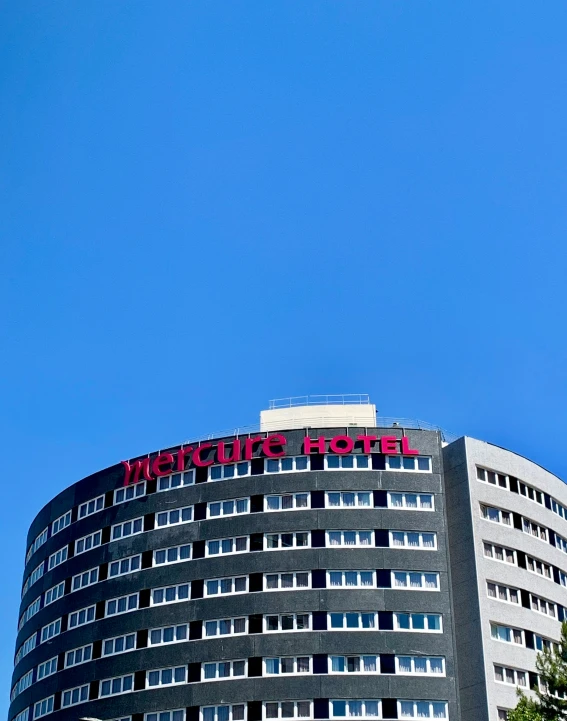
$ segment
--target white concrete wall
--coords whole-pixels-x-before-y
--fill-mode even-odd
[[[330,405],[315,405],[297,406],[261,411],[260,416],[261,431],[282,430],[309,427],[319,428],[330,427],[339,428],[349,426],[376,427],[376,406],[372,404],[348,404],[342,405],[332,404]]]

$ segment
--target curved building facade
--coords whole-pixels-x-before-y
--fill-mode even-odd
[[[515,703],[515,687],[535,684],[536,649],[557,640],[567,598],[567,495],[562,481],[513,453],[466,438],[447,445],[438,431],[376,424],[374,406],[317,408],[318,424],[303,412],[263,412],[260,431],[181,445],[113,466],[67,488],[40,511],[29,531],[8,721],[99,719],[127,721],[268,721],[272,719],[429,719],[497,720]]]

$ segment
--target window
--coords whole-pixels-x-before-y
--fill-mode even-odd
[[[157,713],[146,713],[144,716],[144,721],[185,721],[185,710],[180,708],[179,710],[169,711],[165,711]],[[118,721],[130,721],[130,719],[122,719]]]
[[[375,571],[356,571],[327,571],[328,586],[332,588],[369,587],[368,588],[376,587],[375,575]]]
[[[48,528],[45,528],[35,539],[33,543],[30,546],[26,554],[25,562],[27,564],[33,554],[47,541],[48,535]]]
[[[29,721],[29,708],[27,708],[22,711],[15,717],[14,717],[13,721]]]
[[[543,496],[541,492],[534,489],[530,486],[519,481],[519,488],[520,494],[542,505],[544,504]]]
[[[309,532],[288,532],[290,533],[265,534],[264,539],[264,550],[287,549],[291,548],[310,547],[310,536]]]
[[[310,673],[311,665],[311,657],[307,656],[299,657],[264,658],[264,671],[265,675],[295,675],[303,673]]]
[[[90,661],[92,658],[92,644],[90,644],[85,646],[77,648],[67,652],[65,658],[65,668],[72,667]]]
[[[432,494],[402,493],[388,492],[388,508],[400,509],[423,510],[429,511],[434,510],[434,498]]]
[[[87,587],[94,584],[98,582],[99,572],[99,568],[97,567],[90,570],[77,575],[72,578],[71,592]]]
[[[187,673],[187,666],[180,666],[178,667],[147,671],[147,678],[146,687],[151,688],[161,686],[168,686],[177,684],[186,683]]]
[[[381,718],[381,704],[380,700],[352,700],[331,700],[330,704],[331,718]]]
[[[264,574],[264,590],[282,590],[302,588],[310,588],[310,572],[292,572],[290,573],[268,574]]]
[[[396,656],[396,673],[403,675],[431,675],[444,676],[445,672],[444,657],[414,656]]]
[[[477,466],[477,479],[484,482],[488,483],[492,485],[507,489],[508,487],[508,476],[494,472]]]
[[[374,630],[378,629],[377,616],[376,612],[332,612],[328,614],[329,624],[329,628],[333,630],[348,630],[355,629]]]
[[[242,536],[242,537],[218,539],[207,541],[206,546],[206,556],[212,556],[226,554],[242,553],[248,551],[248,536]]]
[[[248,576],[242,576],[240,577],[234,577],[206,580],[204,584],[205,597],[238,593],[243,593],[247,592]]]
[[[523,645],[523,631],[519,629],[507,627],[491,623],[491,637],[496,640],[508,643],[513,643],[519,645]]]
[[[54,695],[49,697],[35,703],[34,706],[34,716],[33,714],[34,721],[48,714],[53,712],[54,706]]]
[[[376,674],[380,673],[379,661],[379,657],[375,655],[337,656],[330,655],[329,674],[336,674],[350,673],[361,674]]]
[[[149,633],[149,644],[153,646],[171,643],[183,642],[189,640],[189,628],[188,624],[180,624],[182,625],[164,627],[150,630]]]
[[[191,543],[179,546],[171,547],[154,551],[154,566],[160,565],[176,563],[190,560],[191,554]]]
[[[502,562],[508,563],[516,566],[515,550],[485,542],[483,542],[484,553],[485,557]]]
[[[245,704],[234,704],[232,705],[210,706],[201,707],[201,721],[245,721],[246,708]]]
[[[169,603],[189,600],[189,593],[190,585],[186,583],[179,585],[162,588],[153,589],[151,599],[152,605],[158,605],[164,603]]]
[[[289,614],[271,615],[264,615],[264,632],[299,631],[306,630],[310,630],[310,614],[303,614],[287,613]]]
[[[487,592],[489,597],[498,600],[510,603],[519,604],[520,602],[520,595],[517,589],[498,584],[488,581],[487,584]]]
[[[558,653],[559,645],[555,642],[551,640],[536,634],[535,637],[535,644],[537,651],[541,652],[545,649],[549,651],[555,649]]]
[[[218,680],[239,677],[243,677],[247,675],[247,660],[235,660],[231,661],[204,663],[202,665],[201,681],[205,681]]]
[[[29,652],[35,648],[37,644],[37,634],[35,631],[20,647],[17,652],[15,658],[15,665],[17,665],[22,658],[26,656]]]
[[[402,571],[392,571],[392,578],[393,582],[392,587],[397,589],[426,590],[435,591],[439,590],[439,573],[412,572]]]
[[[554,534],[555,538],[555,546],[560,550],[565,553],[567,553],[567,540],[563,538],[563,537],[556,533]]]
[[[10,700],[11,702],[21,693],[32,685],[33,679],[33,668],[23,676],[17,682],[12,689],[10,696]]]
[[[91,515],[103,509],[104,505],[105,496],[101,494],[101,496],[79,505],[78,512],[78,518],[81,519]]]
[[[82,686],[67,690],[62,692],[61,707],[64,708],[76,705],[89,700],[89,684],[87,684]]]
[[[18,632],[23,626],[23,625],[39,611],[41,606],[41,597],[38,597],[27,607],[24,613],[21,617],[18,626]]]
[[[106,617],[125,613],[138,609],[138,593],[109,600],[106,603],[106,610],[105,615]]]
[[[30,575],[26,581],[22,590],[22,597],[32,585],[44,575],[45,567],[44,561],[42,561],[34,570]]]
[[[57,656],[56,656],[38,665],[37,678],[38,681],[44,678],[54,674],[57,670]]]
[[[166,491],[194,484],[195,474],[194,468],[182,473],[177,473],[167,476],[160,477],[158,480],[157,489],[158,492]]]
[[[516,686],[527,687],[528,681],[528,674],[527,672],[505,667],[494,665],[494,677],[497,682]]]
[[[308,456],[297,456],[293,457],[271,458],[265,460],[265,473],[274,473],[287,472],[304,471],[309,470],[310,465]]]
[[[312,701],[284,701],[282,702],[265,702],[263,705],[263,719],[283,719],[312,718]],[[203,719],[203,721],[213,721],[213,719]]]
[[[394,548],[406,548],[430,550],[436,550],[436,533],[430,533],[407,531],[390,531],[390,546]]]
[[[53,536],[71,524],[71,511],[69,511],[61,516],[52,523],[51,536]]]
[[[68,545],[63,547],[49,557],[48,564],[48,570],[52,569],[66,561],[68,556]]]
[[[329,547],[336,546],[344,546],[348,547],[363,546],[374,546],[374,533],[370,530],[364,531],[327,531],[327,544]]]
[[[429,632],[442,632],[441,614],[405,613],[394,613],[394,624],[395,630],[402,631]]]
[[[551,498],[551,504],[553,512],[565,519],[567,519],[567,509],[561,504],[555,500],[556,499]]]
[[[424,472],[431,472],[431,458],[427,456],[404,456],[397,455],[393,456],[386,456],[386,466],[387,470],[405,471]]]
[[[209,475],[209,480],[214,481],[250,475],[250,461],[242,461],[234,464],[227,464],[210,466]]]
[[[64,595],[65,582],[61,582],[51,588],[46,592],[44,602],[44,606],[49,605]]]
[[[481,514],[484,519],[497,523],[504,524],[510,526],[512,522],[511,521],[511,512],[501,510],[501,509],[481,504]]]
[[[368,491],[361,491],[357,492],[326,492],[326,507],[333,508],[346,508],[361,507],[368,508],[373,507],[373,501],[372,492]]]
[[[498,713],[498,721],[507,721],[508,717],[508,710],[506,709],[499,708],[497,709]]]
[[[114,492],[114,505],[129,501],[144,495],[146,490],[146,486],[145,482],[138,482],[138,483],[118,489]]]
[[[238,618],[231,618],[227,619],[204,621],[205,637],[209,638],[217,636],[230,635],[238,635],[247,633],[247,617],[242,617]]]
[[[44,643],[60,633],[61,631],[61,620],[60,618],[56,620],[45,626],[41,630],[40,643]]]
[[[69,614],[69,629],[75,628],[89,623],[95,620],[95,613],[96,605],[91,606],[87,607]]]
[[[231,499],[223,501],[207,503],[207,517],[210,518],[222,516],[230,516],[249,512],[249,498],[242,498],[238,499]]]
[[[101,545],[101,541],[102,537],[101,531],[97,531],[79,539],[75,543],[75,555],[78,555]]]
[[[298,493],[294,494],[274,495],[265,495],[265,511],[272,511],[289,510],[309,508],[309,493]]]
[[[123,653],[136,649],[136,634],[133,633],[128,634],[104,640],[102,646],[102,656],[106,657]]]
[[[398,703],[398,717],[401,719],[420,719],[424,718],[439,719],[447,719],[447,703],[443,701],[412,701],[400,700]]]
[[[127,693],[133,691],[133,681],[134,677],[132,673],[121,677],[117,677],[101,681],[100,688],[99,697],[104,697],[117,695]]]
[[[543,614],[548,615],[554,618],[556,617],[556,608],[555,603],[548,601],[533,594],[530,594],[531,608],[536,611]]]
[[[140,570],[141,564],[141,555],[128,557],[119,561],[114,561],[109,564],[109,569],[108,574],[110,578],[120,576]]]
[[[371,470],[372,468],[369,455],[343,455],[325,454],[325,470],[335,470],[339,469],[344,470],[357,470],[366,469]]]
[[[526,555],[526,562],[527,570],[531,572],[545,577],[549,579],[553,578],[551,566],[535,558]]]
[[[539,525],[524,517],[522,517],[522,530],[527,533],[540,539],[547,542],[548,537],[546,528]]]
[[[163,512],[158,512],[156,515],[156,525],[158,528],[191,522],[193,509],[192,506],[188,506]]]
[[[111,526],[111,541],[117,540],[121,538],[125,538],[143,532],[143,516],[135,519]]]

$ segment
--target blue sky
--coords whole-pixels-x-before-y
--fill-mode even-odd
[[[0,7],[0,301],[3,492],[0,521],[3,586],[0,626],[0,715],[6,715],[27,526],[44,502],[70,483],[119,460],[202,433],[255,422],[270,398],[311,393],[368,392],[383,415],[416,417],[517,450],[567,478],[565,446],[566,364],[566,211],[567,7],[562,2],[420,2],[373,0],[207,2],[203,0],[158,2],[5,0]]]

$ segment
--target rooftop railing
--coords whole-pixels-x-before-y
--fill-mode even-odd
[[[334,405],[348,405],[352,404],[359,405],[371,404],[369,394],[331,394],[329,395],[309,395],[269,400],[269,410],[301,406]]]

